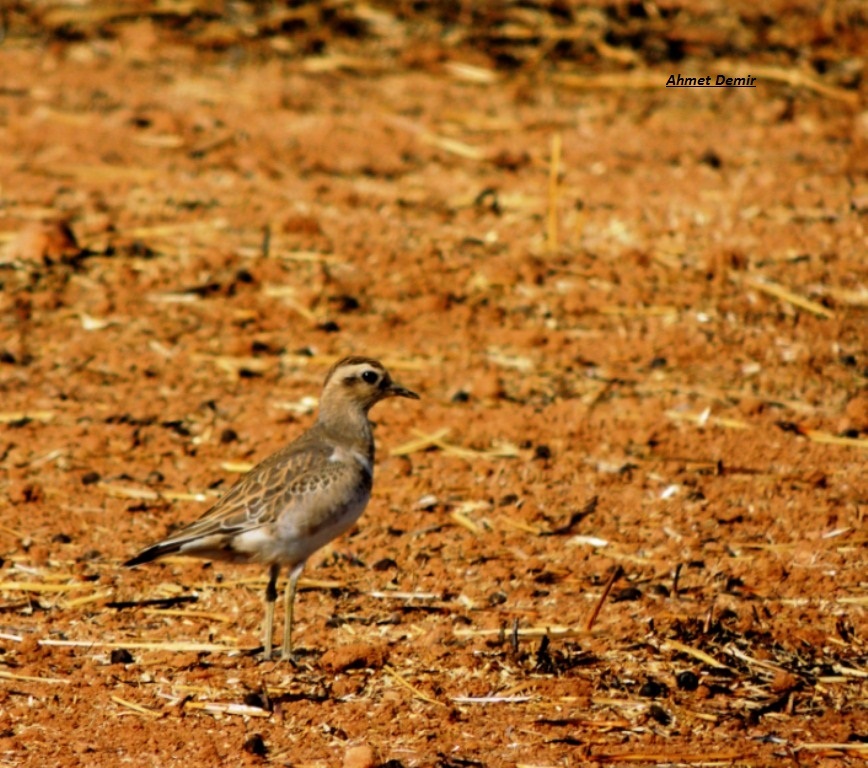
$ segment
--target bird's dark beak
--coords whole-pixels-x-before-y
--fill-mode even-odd
[[[386,390],[387,397],[402,397],[412,399],[420,399],[418,394],[394,382],[391,382]]]

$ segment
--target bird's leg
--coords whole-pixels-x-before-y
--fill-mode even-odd
[[[281,658],[287,661],[292,661],[292,641],[291,639],[293,616],[294,603],[298,580],[306,562],[302,561],[291,569],[286,587],[284,596],[285,604],[285,616],[284,633]]]
[[[277,597],[277,582],[280,570],[279,564],[272,564],[270,567],[269,581],[266,588],[265,597],[265,615],[263,631],[263,660],[267,661],[271,659],[272,649],[274,610]]]

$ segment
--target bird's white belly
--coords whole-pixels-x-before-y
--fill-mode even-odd
[[[252,560],[267,563],[279,563],[293,565],[304,561],[317,550],[349,529],[359,518],[366,506],[370,497],[370,491],[358,492],[355,497],[341,505],[320,524],[312,527],[303,518],[304,512],[294,515],[288,515],[271,529],[258,528],[237,535],[232,547],[237,551],[250,553]]]

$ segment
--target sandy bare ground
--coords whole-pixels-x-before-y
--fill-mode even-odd
[[[868,593],[866,451],[868,447],[868,124],[865,83],[868,18],[862,3],[840,1],[816,18],[806,4],[576,4],[228,5],[9,4],[5,10],[0,109],[0,765],[19,766],[475,766],[860,764],[868,748]],[[177,559],[130,571],[119,565],[139,548],[202,513],[243,470],[308,427],[327,366],[349,352],[380,356],[423,401],[381,404],[374,413],[379,451],[373,501],[355,530],[310,560],[297,606],[298,665],[257,661],[264,571]],[[667,77],[757,76],[756,88],[666,89]]]

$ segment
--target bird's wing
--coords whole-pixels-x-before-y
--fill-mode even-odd
[[[246,474],[215,504],[198,519],[161,542],[166,544],[182,539],[188,542],[192,539],[220,534],[229,536],[240,531],[271,524],[292,499],[334,482],[336,464],[329,460],[333,450],[332,446],[324,443],[299,445],[297,441],[265,459]]]
[[[316,538],[346,516],[349,510],[360,512],[367,500],[372,482],[370,466],[329,441],[304,439],[306,435],[266,459],[238,481],[226,495],[194,522],[141,552],[126,564],[134,565],[175,553],[224,560],[250,560],[265,556],[261,550],[264,538],[270,536],[273,544],[274,527],[279,522],[283,529],[300,542],[306,537]]]

